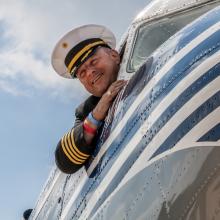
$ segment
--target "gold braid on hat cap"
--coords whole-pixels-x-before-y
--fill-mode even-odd
[[[79,43],[70,50],[65,59],[65,64],[67,67],[68,71],[74,79],[76,71],[80,65],[82,65],[89,57],[93,55],[93,53],[92,53],[98,46],[102,46],[109,47],[102,39],[96,38],[91,38],[93,39],[88,39]]]

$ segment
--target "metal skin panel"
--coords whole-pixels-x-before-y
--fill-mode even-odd
[[[155,219],[162,220],[171,219],[169,220],[186,219],[201,220],[216,219],[216,220],[220,218],[220,208],[219,204],[220,196],[220,190],[219,186],[220,182],[220,148],[218,147],[203,146],[201,147],[191,148],[182,150],[169,154],[154,162],[137,174],[131,179],[112,197],[106,201],[92,219],[94,220],[107,219],[134,219],[138,220],[143,219]]]
[[[184,9],[193,7],[196,5],[202,5],[204,4],[213,1],[207,0],[183,0],[177,4],[176,0],[162,0],[164,1],[159,0],[158,0],[151,1],[151,4],[147,5],[137,16],[132,23],[135,24],[140,22],[144,20],[151,20],[152,18],[154,19],[159,17],[163,17],[165,15],[175,12],[180,11]]]
[[[209,219],[214,219],[215,214],[219,209],[219,194],[215,194],[219,182],[220,144],[219,136],[220,108],[220,8],[216,8],[183,29],[173,36],[159,48],[152,55],[128,83],[126,87],[118,96],[110,110],[105,122],[104,128],[99,140],[96,150],[85,168],[72,175],[65,175],[57,180],[51,192],[33,212],[30,219],[121,219],[201,219],[205,216]],[[212,203],[211,207],[208,202]]]
[[[190,74],[203,63],[207,59],[216,55],[219,51],[219,45],[220,34],[219,27],[211,34],[206,30],[214,26],[219,20],[220,14],[215,11],[210,13],[192,24],[178,33],[152,56],[152,62],[147,62],[148,67],[142,67],[137,74],[140,75],[139,80],[134,80],[136,84],[128,85],[131,89],[125,89],[124,93],[119,103],[123,102],[124,108],[115,111],[116,124],[112,121],[112,130],[117,129],[117,124],[122,120],[128,109],[140,95],[144,88],[148,85],[150,80],[154,80],[168,62],[183,49],[189,47],[189,52],[176,63],[161,77],[149,93],[143,94],[145,96],[126,123],[119,134],[114,140],[98,163],[97,167],[93,171],[88,180],[82,189],[82,194],[76,199],[72,214],[76,219],[81,215],[81,219],[86,218],[90,218],[93,214],[118,185],[130,168],[135,162],[142,152],[144,151],[165,125],[169,124],[169,120],[174,116],[177,111],[182,109],[184,105],[208,86],[215,92],[205,99],[198,97],[199,102],[195,109],[188,107],[187,118],[180,123],[172,133],[165,138],[164,142],[159,145],[154,154],[151,155],[149,159],[154,157],[177,144],[184,136],[189,131],[209,114],[219,107],[220,99],[219,88],[216,88],[219,82],[220,66],[218,62],[213,65],[205,72],[201,69],[202,74],[198,79],[193,82],[190,79]],[[162,114],[155,123],[144,132],[139,128],[145,123],[149,123],[148,120],[153,111],[157,108],[165,97],[172,95],[173,90],[177,85],[187,77],[189,78],[180,89],[184,88],[180,94]],[[126,158],[123,157],[132,139],[138,133],[142,133],[140,138],[135,138],[133,143],[136,144]],[[193,40],[200,36],[201,33],[207,31],[208,36],[205,35],[204,39],[194,47],[188,46]],[[110,125],[102,132],[109,133]],[[123,161],[117,166],[115,165],[118,160]],[[113,169],[118,169],[115,174]],[[147,80],[144,80],[148,74]],[[86,199],[87,203],[83,203]]]

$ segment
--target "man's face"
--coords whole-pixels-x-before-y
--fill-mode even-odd
[[[95,96],[100,97],[105,93],[110,85],[117,79],[117,75],[119,70],[120,58],[118,53],[114,50],[107,48],[101,47],[96,50],[95,54],[90,57],[86,62],[81,65],[77,71],[76,75],[77,77],[84,86],[88,92],[89,92]]]

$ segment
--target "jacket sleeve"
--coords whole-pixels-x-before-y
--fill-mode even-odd
[[[75,123],[73,127],[68,133],[64,135],[58,143],[58,144],[55,151],[55,161],[58,167],[62,172],[66,173],[71,174],[79,170],[85,163],[92,153],[95,147],[95,143],[94,142],[90,145],[87,144],[84,137],[83,126],[83,122],[84,120],[87,116],[94,108],[97,104],[100,99],[101,98],[93,97],[95,96],[91,96],[76,109],[75,116]]]

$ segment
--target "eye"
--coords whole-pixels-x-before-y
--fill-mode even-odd
[[[84,78],[86,73],[86,71],[84,70],[79,71],[77,73],[77,77],[80,78]]]
[[[93,66],[97,64],[98,60],[97,58],[93,59],[92,59],[90,64]]]

